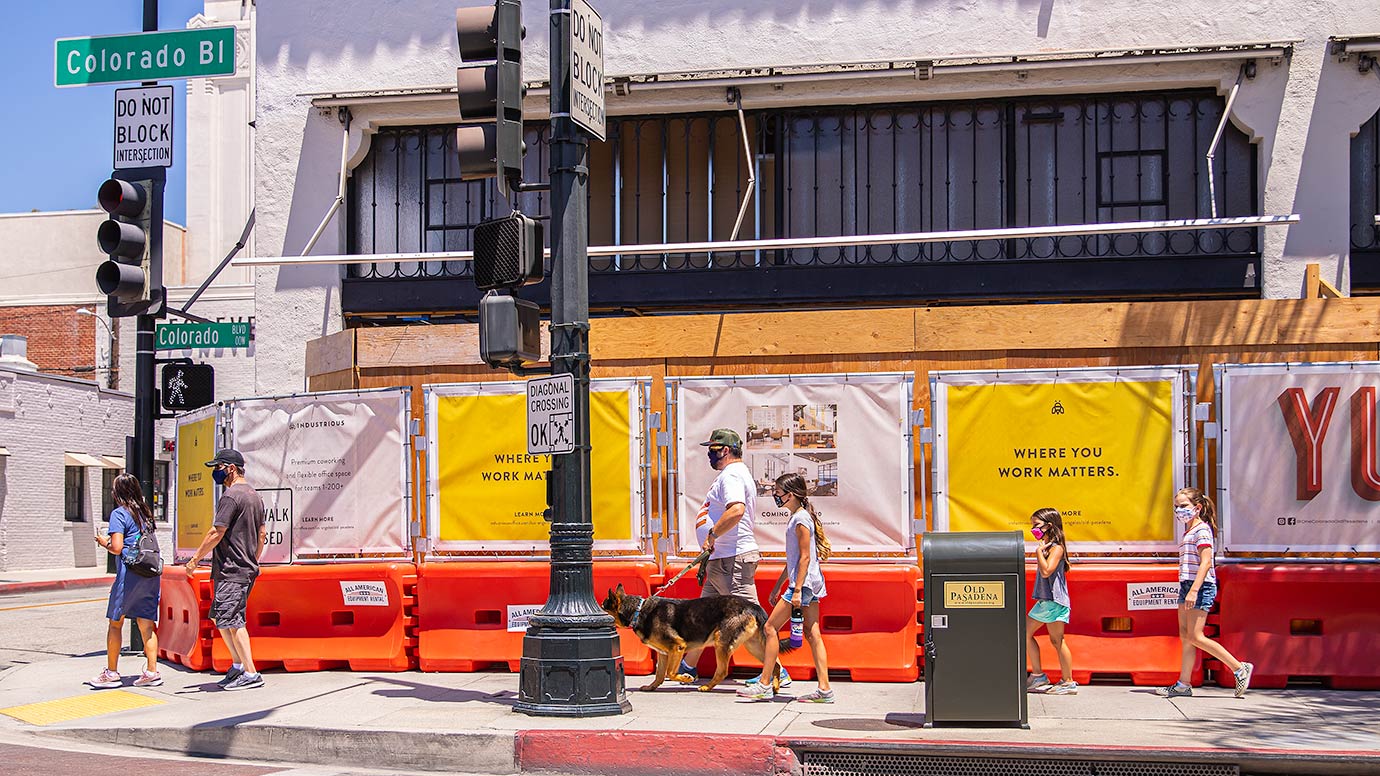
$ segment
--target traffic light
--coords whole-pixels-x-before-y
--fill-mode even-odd
[[[543,229],[540,221],[515,211],[508,216],[482,222],[475,226],[473,234],[474,257],[473,268],[475,283],[480,290],[511,289],[543,281],[544,262]]]
[[[536,303],[493,291],[480,300],[479,311],[480,358],[492,368],[507,368],[519,366],[524,362],[535,362],[541,359],[541,340],[540,310]]]
[[[522,39],[526,35],[521,23],[521,0],[497,0],[492,7],[459,8],[456,12],[456,28],[462,66],[457,68],[457,93],[462,125],[457,131],[456,140],[461,180],[473,180],[497,176],[500,189],[506,196],[511,185],[521,181],[524,146],[523,131]]]
[[[172,411],[188,411],[211,405],[214,401],[214,368],[207,364],[178,364],[165,364],[162,369],[160,398],[163,408]]]
[[[124,178],[122,171],[117,171],[98,188],[98,204],[111,216],[98,227],[97,240],[99,248],[110,257],[97,268],[96,281],[99,290],[108,296],[108,311],[111,318],[157,313],[162,302],[161,237],[155,220],[161,217],[161,181],[154,178]]]

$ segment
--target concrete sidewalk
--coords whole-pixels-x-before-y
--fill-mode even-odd
[[[64,589],[89,587],[110,586],[114,580],[114,574],[105,573],[105,565],[85,567],[0,572],[0,596]]]
[[[802,764],[838,756],[905,759],[913,757],[1071,759],[1101,763],[1133,761],[1239,765],[1248,773],[1380,773],[1380,693],[1308,690],[1254,691],[1242,700],[1217,687],[1199,688],[1191,698],[1163,700],[1144,687],[1086,686],[1075,696],[1030,696],[1030,729],[954,728],[924,729],[923,685],[835,682],[838,701],[831,705],[737,701],[735,681],[708,693],[670,684],[653,693],[636,692],[650,677],[628,677],[632,711],[621,716],[574,720],[529,717],[512,711],[518,676],[507,673],[456,674],[319,672],[266,674],[266,687],[238,692],[217,691],[214,677],[165,664],[161,687],[119,690],[93,691],[80,684],[103,667],[99,656],[18,666],[0,674],[0,731],[216,756],[406,770],[523,773],[549,771],[598,774],[799,774]],[[55,710],[63,713],[34,725],[11,717]],[[796,697],[814,688],[814,682],[799,682],[782,694]],[[122,670],[137,676],[138,659],[122,658]],[[51,700],[59,707],[16,708]]]

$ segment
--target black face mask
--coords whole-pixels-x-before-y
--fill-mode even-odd
[[[707,451],[709,463],[712,469],[717,470],[719,462],[721,461],[726,454],[726,452],[721,450],[717,452],[711,449]]]
[[[773,499],[777,507],[785,507],[786,503],[786,497],[781,496],[776,494],[772,494]]]

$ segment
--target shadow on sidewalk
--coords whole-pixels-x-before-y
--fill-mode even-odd
[[[811,725],[825,729],[858,732],[889,732],[898,730],[923,728],[926,715],[922,713],[888,713],[883,719],[850,717],[811,720]]]
[[[373,695],[390,698],[409,698],[432,702],[456,703],[475,702],[491,703],[511,707],[515,705],[517,697],[516,691],[504,690],[496,692],[484,692],[446,687],[402,680],[390,677],[374,676],[373,681],[378,683],[395,685],[395,688],[373,690]]]

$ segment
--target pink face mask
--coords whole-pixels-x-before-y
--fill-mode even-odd
[[[1043,538],[1044,533],[1042,529],[1037,527],[1031,529],[1031,533],[1034,538],[1038,540]]]

